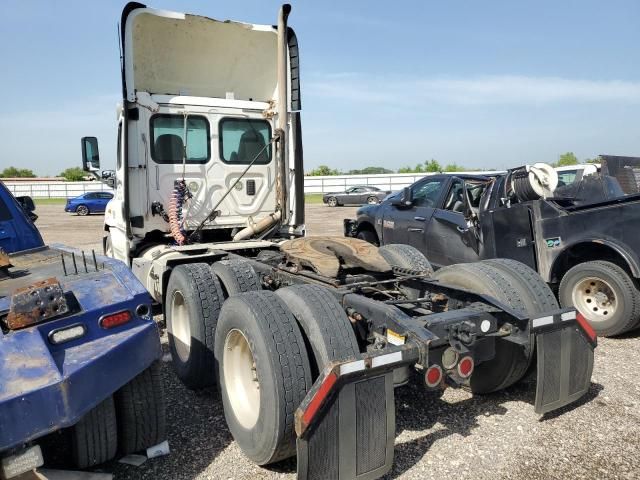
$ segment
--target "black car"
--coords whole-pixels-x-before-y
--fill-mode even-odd
[[[422,179],[379,205],[365,206],[357,211],[357,220],[345,220],[345,233],[378,245],[409,244],[422,251],[436,269],[453,264],[486,260],[490,262],[519,262],[537,271],[557,293],[562,306],[575,306],[589,321],[600,336],[611,336],[640,327],[640,258],[640,194],[629,190],[617,170],[632,178],[634,170],[640,171],[640,158],[603,156],[603,176],[587,176],[579,183],[557,188],[551,198],[518,198],[513,187],[518,173],[513,171],[498,176],[436,175]],[[614,162],[637,163],[632,167],[618,168]]]
[[[331,207],[334,207],[342,205],[362,205],[364,204],[375,205],[379,203],[389,195],[391,191],[385,191],[373,186],[361,185],[358,185],[347,188],[344,192],[334,192],[323,194],[323,203]]]

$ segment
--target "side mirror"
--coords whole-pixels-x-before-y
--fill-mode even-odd
[[[33,199],[29,196],[19,196],[21,197],[16,197],[16,199],[21,206],[25,211],[30,213],[31,212],[35,211],[36,208]]]
[[[401,193],[392,199],[391,204],[399,208],[408,208],[412,206],[413,202],[412,192],[411,187],[405,187]]]
[[[83,170],[87,172],[94,172],[100,169],[100,163],[98,145],[98,141],[96,137],[82,137],[81,141],[82,153],[82,160]]]

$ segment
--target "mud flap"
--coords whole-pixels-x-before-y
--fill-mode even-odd
[[[314,425],[309,427],[297,440],[297,468],[298,478],[302,480],[366,480],[379,478],[391,470],[393,461],[395,430],[395,406],[392,370],[383,373],[344,383],[337,393],[327,400],[324,406],[322,419]]]
[[[596,343],[595,334],[585,320],[576,318],[575,310],[563,312],[532,320],[532,329],[536,336],[537,352],[537,386],[535,404],[536,413],[543,414],[562,407],[579,399],[587,392],[590,386],[594,360],[594,350]]]

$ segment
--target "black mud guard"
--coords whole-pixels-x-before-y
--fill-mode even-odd
[[[395,406],[393,372],[396,368],[415,364],[425,353],[423,348],[411,341],[404,345],[391,347],[358,355],[346,361],[333,363],[325,368],[296,411],[295,426],[297,437],[297,471],[299,480],[371,480],[381,477],[390,471],[393,465],[395,432]]]
[[[535,404],[536,413],[543,414],[562,407],[579,399],[589,390],[594,362],[594,349],[597,343],[596,334],[585,319],[573,310],[563,310],[531,321],[531,329],[536,336],[537,352],[537,384]]]
[[[395,406],[393,382],[393,371],[345,384],[326,404],[322,420],[297,439],[297,472],[299,480],[367,480],[379,478],[390,471],[393,462],[395,431]]]

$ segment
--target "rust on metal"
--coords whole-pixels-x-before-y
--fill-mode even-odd
[[[379,253],[378,248],[365,241],[350,237],[325,237],[320,236],[301,238],[287,241],[280,245],[281,251],[286,255],[288,262],[296,266],[305,266],[324,276],[334,278],[338,275],[340,268],[362,268],[370,271],[383,272],[391,272],[391,267]]]
[[[67,313],[69,310],[63,290],[56,278],[50,278],[31,285],[19,288],[12,294],[10,310],[6,321],[9,329],[17,329],[27,327],[58,316]]]

